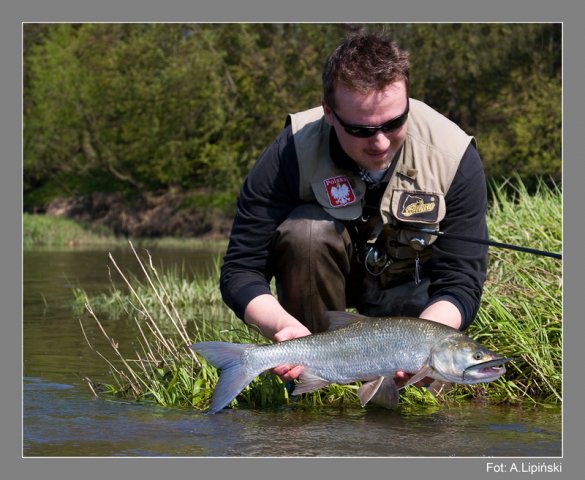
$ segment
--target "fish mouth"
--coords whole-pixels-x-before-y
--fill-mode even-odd
[[[466,378],[466,374],[473,374],[472,379],[479,379],[483,381],[489,381],[497,379],[506,372],[505,363],[514,359],[514,357],[509,357],[505,358],[499,358],[476,364],[469,367],[464,370],[462,375],[462,379],[465,383]]]

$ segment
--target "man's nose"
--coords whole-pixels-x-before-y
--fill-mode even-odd
[[[380,130],[381,131],[377,131],[371,138],[370,141],[371,146],[381,150],[385,150],[390,144],[390,140],[387,135]]]

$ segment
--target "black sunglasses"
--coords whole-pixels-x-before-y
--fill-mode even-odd
[[[373,136],[379,131],[386,133],[392,132],[402,127],[408,118],[409,110],[409,102],[407,98],[407,105],[405,110],[401,115],[382,124],[377,126],[371,126],[350,124],[343,121],[333,109],[331,109],[335,117],[349,135],[361,138],[367,138]]]

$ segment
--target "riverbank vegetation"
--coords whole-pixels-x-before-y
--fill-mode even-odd
[[[90,245],[97,245],[112,244],[123,241],[114,236],[110,229],[106,227],[102,227],[89,224],[84,224],[74,220],[66,218],[51,217],[37,214],[30,214],[24,213],[22,221],[23,249],[38,248],[57,248]]]
[[[99,248],[128,247],[128,238],[116,234],[108,227],[92,223],[82,222],[68,218],[49,216],[42,214],[32,214],[24,213],[22,220],[22,231],[23,237],[22,244],[24,250],[39,249],[65,249],[74,248],[78,249],[85,248]],[[215,235],[209,238],[203,237],[192,238],[178,237],[140,237],[131,239],[135,245],[145,248],[202,248],[219,249],[227,245],[227,238],[219,238]]]
[[[112,381],[107,383],[86,379],[96,395],[135,401],[151,401],[164,405],[206,409],[217,380],[217,371],[187,348],[192,342],[213,340],[261,343],[267,342],[258,332],[245,326],[222,302],[218,288],[219,263],[213,275],[188,279],[179,268],[160,273],[153,267],[151,258],[136,254],[145,276],[129,278],[120,270],[121,285],[112,285],[111,292],[89,298],[83,290],[76,290],[76,303],[82,327],[94,322],[99,325],[111,348],[108,352],[96,352],[110,367]],[[435,398],[425,390],[412,386],[401,393],[401,409],[433,409],[444,403],[450,404],[467,401],[529,405],[559,405],[562,401],[562,279],[561,262],[555,259],[490,247],[489,273],[479,314],[466,333],[487,347],[505,356],[515,357],[504,377],[492,383],[469,386],[457,386]],[[488,219],[492,240],[561,253],[562,243],[562,198],[560,189],[539,183],[532,194],[519,180],[492,187]],[[232,402],[232,406],[260,408],[276,407],[292,403],[279,377],[264,372]],[[319,405],[359,407],[355,385],[332,385],[316,392],[302,395],[294,401],[297,408]],[[103,328],[99,319],[101,315],[130,319],[141,333],[134,344],[138,346],[134,353],[121,352],[116,341]]]

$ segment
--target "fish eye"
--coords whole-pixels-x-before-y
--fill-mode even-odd
[[[483,358],[483,354],[480,352],[476,352],[475,354],[474,352],[473,358],[476,360],[481,360]]]

